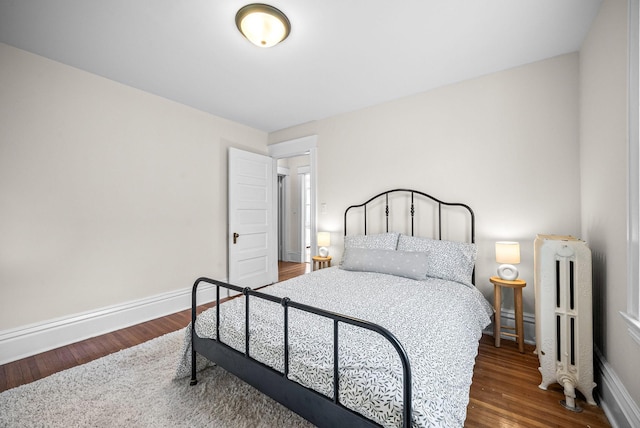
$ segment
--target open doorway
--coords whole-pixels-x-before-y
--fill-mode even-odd
[[[278,210],[278,216],[283,215],[277,222],[278,230],[275,235],[278,243],[282,242],[282,249],[280,253],[274,245],[273,258],[298,260],[294,262],[282,261],[277,262],[278,266],[282,263],[294,264],[306,267],[306,272],[310,271],[310,263],[303,262],[307,257],[307,247],[313,249],[316,245],[316,232],[317,164],[317,134],[294,139],[268,145],[269,156],[274,160],[274,169],[284,174],[274,175],[273,197],[274,205]],[[294,181],[299,182],[299,174],[308,174],[308,191],[306,177],[304,186],[298,186],[298,192],[293,192],[286,190],[291,188]],[[305,188],[305,205],[300,205],[301,198],[299,193],[301,188]],[[300,163],[293,165],[297,157],[305,160]],[[285,198],[280,201],[280,184],[282,184],[282,194]],[[288,207],[293,206],[297,214],[293,215]],[[305,220],[301,220],[300,212],[308,216]],[[298,202],[291,203],[295,195]],[[283,159],[281,170],[278,166]],[[283,205],[282,210],[280,206],[281,201]],[[305,208],[308,201],[308,210]],[[312,251],[308,251],[311,257]],[[282,258],[278,255],[282,253]]]
[[[278,257],[280,261],[300,263],[310,263],[310,254],[312,231],[312,221],[311,216],[312,208],[311,191],[310,156],[306,155],[277,159],[278,173]]]

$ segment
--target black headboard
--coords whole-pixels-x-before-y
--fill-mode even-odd
[[[416,204],[417,198],[423,198],[433,202],[435,213],[434,217],[435,227],[437,231],[437,239],[442,239],[442,212],[443,206],[448,207],[460,207],[468,211],[470,224],[470,242],[475,243],[475,218],[473,210],[465,204],[461,203],[452,203],[442,201],[430,195],[420,191],[409,189],[394,189],[380,193],[363,203],[349,206],[345,211],[344,218],[344,234],[347,235],[347,217],[351,209],[363,208],[364,234],[367,234],[367,208],[372,204],[381,202],[378,198],[384,198],[385,216],[386,228],[385,232],[389,232],[389,219],[391,214],[389,200],[389,196],[396,193],[404,193],[410,200],[410,206],[409,215],[407,220],[410,221],[410,232],[413,237],[416,213]]]

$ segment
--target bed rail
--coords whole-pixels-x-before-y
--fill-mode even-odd
[[[403,368],[403,403],[402,418],[404,427],[411,427],[411,372],[409,359],[402,345],[394,335],[382,326],[363,320],[328,311],[293,301],[286,297],[280,298],[248,288],[244,288],[208,278],[202,277],[195,281],[192,291],[191,337],[192,349],[191,362],[192,368],[191,385],[197,384],[196,369],[196,352],[202,354],[296,412],[318,426],[335,426],[336,420],[344,423],[347,419],[350,426],[379,426],[363,416],[342,405],[339,400],[339,365],[338,361],[339,323],[348,324],[378,333],[391,343],[398,354]],[[333,344],[334,366],[333,371],[334,385],[333,398],[328,397],[288,379],[289,369],[289,307],[333,320]],[[250,296],[283,305],[284,328],[284,372],[278,371],[252,358],[249,343],[249,322]],[[241,292],[245,297],[245,348],[243,354],[219,340],[220,306],[220,288]],[[202,338],[195,333],[195,323],[197,315],[197,288],[202,282],[216,286],[216,339]],[[244,377],[242,372],[248,370],[260,372],[257,380]],[[248,365],[243,364],[237,357],[250,361]],[[213,359],[213,353],[222,358]],[[267,380],[261,383],[259,379]]]

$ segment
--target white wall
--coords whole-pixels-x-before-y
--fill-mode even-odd
[[[5,45],[0,46],[0,330],[82,312],[189,287],[199,275],[226,278],[226,181],[227,147],[232,145],[266,154],[267,134]]]
[[[494,241],[506,239],[520,241],[522,246],[521,277],[529,283],[525,291],[525,311],[533,315],[533,241],[537,233],[580,234],[580,195],[578,147],[578,54],[568,54],[563,56],[452,85],[418,95],[269,134],[269,142],[273,143],[311,134],[318,134],[318,204],[326,203],[326,213],[318,213],[318,229],[333,231],[331,253],[336,258],[341,254],[343,214],[346,207],[384,190],[397,187],[410,187],[430,193],[446,201],[468,203],[476,212],[479,252],[476,280],[479,289],[493,302],[493,292],[487,278],[495,274]],[[505,299],[505,307],[513,307],[511,293]]]
[[[621,380],[638,410],[640,403],[640,383],[638,379],[638,363],[640,359],[640,347],[629,335],[619,312],[627,309],[626,211],[627,200],[627,2],[615,1],[605,1],[583,45],[580,55],[580,79],[581,107],[580,129],[581,141],[580,147],[582,178],[582,231],[592,250],[594,265],[594,327],[595,344],[616,376]]]

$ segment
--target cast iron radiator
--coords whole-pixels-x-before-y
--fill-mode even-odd
[[[549,384],[558,382],[564,389],[565,399],[560,402],[567,408],[574,411],[582,410],[576,403],[576,389],[582,393],[589,404],[596,405],[591,392],[596,385],[593,381],[594,374],[593,363],[592,288],[591,253],[585,242],[570,236],[546,235],[537,235],[534,244],[534,270],[536,329],[536,350],[539,360],[539,370],[542,376],[540,388],[546,390]]]

